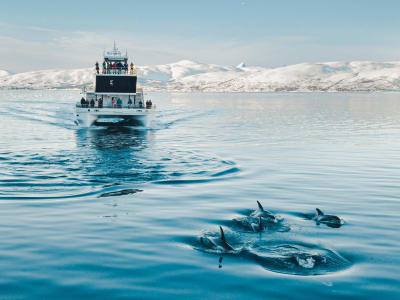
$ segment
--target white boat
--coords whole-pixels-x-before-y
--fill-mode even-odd
[[[143,90],[137,86],[137,74],[133,62],[128,65],[128,54],[122,55],[114,43],[113,51],[104,52],[104,60],[101,66],[96,62],[96,70],[94,87],[93,91],[82,90],[83,96],[80,102],[76,104],[75,114],[76,118],[75,123],[80,126],[84,127],[97,126],[109,126],[113,125],[124,126],[148,126],[155,111],[155,107],[150,100],[144,101]]]

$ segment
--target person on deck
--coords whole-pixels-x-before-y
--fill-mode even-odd
[[[117,65],[118,73],[122,73],[123,65],[121,62],[118,62]]]
[[[116,99],[115,101],[114,97],[112,97],[112,107],[115,108],[116,104]]]
[[[92,98],[90,102],[90,107],[94,108],[95,104],[95,102],[93,98]]]
[[[134,65],[131,61],[130,68],[130,74],[133,74],[133,71]]]
[[[80,103],[81,103],[81,107],[85,107],[85,104],[86,102],[84,97],[82,97]]]
[[[97,74],[99,74],[99,64],[97,61],[95,65]]]
[[[107,73],[106,72],[106,63],[104,60],[102,65],[103,67],[103,74]]]
[[[115,62],[114,62],[112,66],[113,68],[113,73],[116,74],[117,66]]]
[[[117,100],[117,108],[121,108],[122,106],[122,101],[119,97]]]
[[[129,95],[128,106],[128,108],[131,108],[132,104],[132,101]]]
[[[99,99],[98,103],[98,107],[101,108],[103,107],[103,97]]]

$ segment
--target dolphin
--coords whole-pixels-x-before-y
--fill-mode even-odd
[[[342,221],[339,217],[332,215],[326,215],[318,208],[316,208],[316,214],[315,218],[314,218],[317,223],[322,223],[333,226],[334,227],[339,227],[342,225]]]
[[[217,249],[218,247],[215,242],[211,239],[207,237],[203,236],[205,237],[200,237],[200,243],[207,248],[212,249]]]
[[[264,209],[260,202],[258,200],[257,202],[258,206],[258,210],[257,210],[250,215],[253,217],[260,217],[268,219],[274,222],[276,222],[277,221],[274,215],[270,212]]]
[[[222,248],[226,250],[232,251],[234,250],[233,248],[226,240],[224,232],[221,226],[219,226],[220,230],[220,241],[218,241],[219,246],[214,240],[206,236],[204,236],[200,237],[200,243],[205,247],[209,249],[213,249],[217,250]]]

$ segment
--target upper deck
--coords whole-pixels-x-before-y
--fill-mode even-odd
[[[104,59],[102,63],[102,68],[100,73],[100,67],[98,62],[96,62],[96,72],[95,93],[127,93],[131,94],[136,93],[137,74],[132,61],[128,66],[128,57],[127,53],[123,56],[114,43],[114,47],[112,51],[104,52]]]
[[[96,73],[99,75],[103,74],[106,75],[113,75],[136,76],[137,74],[133,62],[131,62],[129,66],[128,61],[128,56],[127,52],[123,56],[120,50],[116,46],[114,41],[114,46],[113,50],[109,51],[103,53],[104,59],[102,63],[102,69],[100,73],[100,66],[98,62],[95,63],[96,69]]]

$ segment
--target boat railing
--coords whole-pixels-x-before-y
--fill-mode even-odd
[[[121,108],[128,109],[151,109],[156,107],[154,105],[150,106],[142,105],[116,105],[112,106],[112,105],[101,106],[95,105],[93,106],[89,104],[86,104],[76,103],[76,107],[79,108],[86,108],[103,109],[101,108],[108,109],[123,109]]]
[[[128,70],[125,68],[117,68],[115,69],[111,68],[109,69],[103,69],[101,74],[125,74],[136,75],[136,70],[132,69]],[[101,73],[96,73],[99,74]]]

